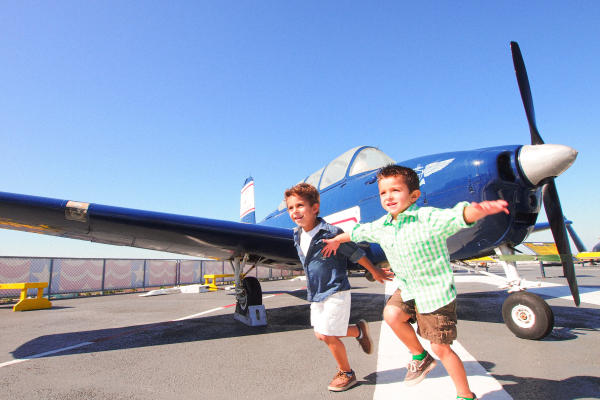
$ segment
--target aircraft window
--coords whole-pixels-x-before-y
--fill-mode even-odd
[[[354,161],[350,170],[349,176],[356,175],[363,172],[370,171],[375,169],[380,168],[386,165],[395,163],[396,162],[380,150],[375,148],[365,148],[359,152]]]
[[[319,188],[322,189],[327,187],[342,179],[344,177],[349,163],[357,148],[354,148],[344,153],[332,161],[327,165],[323,174]]]
[[[322,168],[317,171],[309,176],[305,181],[307,183],[312,185],[316,187],[318,186],[319,180],[324,169],[325,168]]]

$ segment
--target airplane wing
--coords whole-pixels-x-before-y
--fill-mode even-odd
[[[293,244],[293,231],[289,229],[155,212],[18,194],[0,192],[0,228],[25,231],[108,244],[128,246],[223,260],[248,255],[248,261],[259,265],[283,269],[302,269]]]

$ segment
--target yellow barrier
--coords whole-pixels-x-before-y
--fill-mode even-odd
[[[52,303],[47,299],[42,297],[43,295],[43,289],[48,286],[48,282],[28,282],[26,283],[0,283],[0,289],[16,289],[21,290],[20,297],[20,301],[13,307],[13,311],[20,311],[40,309],[51,308]],[[27,289],[37,289],[37,298],[27,298]]]
[[[600,261],[600,252],[581,252],[575,255],[575,257],[584,263],[589,262],[593,264]]]
[[[208,275],[204,275],[204,283],[206,286],[207,284],[210,291],[217,291],[218,289],[217,285],[216,284],[216,279],[219,278],[234,277],[234,274],[210,274]],[[242,274],[241,276],[242,280],[244,278],[244,274]]]

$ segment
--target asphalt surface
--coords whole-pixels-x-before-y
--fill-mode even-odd
[[[364,355],[353,338],[345,339],[350,361],[360,384],[344,393],[329,393],[326,388],[337,368],[325,345],[314,337],[309,321],[309,308],[302,280],[262,282],[263,294],[269,323],[267,327],[247,327],[232,318],[234,298],[231,291],[194,294],[176,294],[148,297],[131,294],[53,300],[53,309],[12,313],[12,305],[0,305],[0,399],[282,399],[338,399],[411,398],[415,392],[403,392],[402,380],[406,371],[404,362],[399,359],[396,367],[385,367],[380,358],[391,351],[389,337],[384,341],[381,317],[385,297],[383,285],[369,282],[361,277],[352,277],[352,323],[362,317],[368,321],[375,344],[375,354]],[[539,342],[516,338],[502,322],[501,307],[507,295],[481,276],[457,272],[459,325],[459,342],[473,358],[465,366],[481,368],[487,383],[478,384],[480,399],[600,399],[600,305],[595,300],[600,290],[600,267],[578,267],[577,273],[581,292],[596,295],[576,309],[572,300],[552,297],[553,291],[540,291],[554,311],[555,327],[549,336]],[[421,393],[437,393],[414,398],[455,398],[454,388],[441,379],[439,388],[428,389],[437,378],[442,378],[446,371],[439,365],[431,376],[417,387]],[[560,267],[549,267],[543,282],[565,284]],[[539,269],[533,264],[519,269],[527,279],[539,280]],[[382,388],[392,389],[394,396],[386,395]],[[499,388],[485,387],[489,382],[495,383]]]

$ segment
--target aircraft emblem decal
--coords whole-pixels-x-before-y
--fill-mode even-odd
[[[443,169],[455,160],[455,158],[451,158],[446,160],[435,162],[428,164],[424,167],[419,164],[414,169],[417,173],[419,177],[420,181],[420,185],[425,185],[425,177],[429,176]]]

